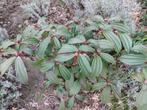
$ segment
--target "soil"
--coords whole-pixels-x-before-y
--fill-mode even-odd
[[[0,27],[5,28],[7,29],[5,30],[7,30],[10,37],[14,36],[19,32],[20,32],[22,25],[24,21],[24,20],[28,18],[24,13],[22,9],[21,10],[20,5],[28,1],[29,0],[1,0],[0,3]]]

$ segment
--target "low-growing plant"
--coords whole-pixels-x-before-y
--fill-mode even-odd
[[[65,100],[61,99],[60,109],[64,109],[66,103],[66,107],[73,108],[75,100],[82,100],[82,98],[79,94],[84,91],[89,91],[93,92],[98,91],[100,92],[100,98],[103,103],[111,103],[114,99],[119,105],[119,107],[123,109],[123,104],[124,102],[123,97],[129,95],[124,92],[125,88],[123,84],[125,83],[128,77],[132,77],[133,75],[135,80],[136,70],[137,66],[138,67],[142,68],[143,72],[142,79],[142,83],[146,84],[146,77],[147,51],[146,46],[140,43],[136,43],[131,37],[128,27],[121,22],[113,19],[104,19],[100,16],[95,16],[91,19],[86,19],[84,24],[82,25],[75,23],[68,24],[67,26],[54,24],[47,24],[43,18],[39,20],[37,24],[31,25],[27,27],[24,31],[22,35],[17,36],[16,40],[8,40],[4,41],[0,47],[0,51],[2,54],[2,58],[6,59],[0,66],[1,75],[4,75],[10,66],[14,64],[17,78],[23,84],[27,83],[28,79],[27,70],[25,66],[24,61],[30,59],[30,63],[31,63],[39,68],[41,72],[45,74],[50,84],[55,84],[57,87],[56,94],[63,94],[69,97]],[[143,105],[138,103],[142,101],[137,96],[137,103],[139,107],[144,107],[146,102],[147,102],[145,98],[144,99]],[[145,91],[140,93],[145,97],[146,97]]]

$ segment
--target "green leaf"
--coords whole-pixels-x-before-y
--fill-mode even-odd
[[[69,91],[74,82],[74,76],[75,75],[71,74],[70,80],[66,80],[65,83],[65,88]]]
[[[94,52],[96,50],[94,49],[88,45],[81,45],[79,48],[80,51],[87,52]]]
[[[57,29],[56,30],[56,34],[62,36],[66,36],[67,37],[71,35],[67,28],[65,26],[61,25],[57,25],[56,27]]]
[[[32,49],[27,47],[23,47],[25,48],[22,48],[22,51],[27,54],[30,55],[34,54],[33,53]]]
[[[132,48],[132,51],[139,53],[141,53],[145,55],[147,55],[147,46],[140,44],[136,45]]]
[[[26,84],[28,81],[28,77],[26,68],[23,61],[22,61],[21,57],[18,56],[15,61],[15,64],[16,76],[18,79],[22,84]]]
[[[80,92],[81,86],[79,82],[77,81],[75,81],[71,87],[69,92],[71,96],[72,95],[75,95]]]
[[[59,70],[62,77],[66,80],[70,80],[71,76],[71,72],[63,65],[60,64],[59,66]]]
[[[66,44],[62,45],[61,49],[57,52],[61,54],[62,52],[62,54],[65,53],[72,53],[78,51],[78,50],[75,46]]]
[[[109,54],[105,53],[100,53],[100,55],[102,58],[103,59],[108,62],[114,64],[116,64],[116,62],[114,58],[112,58],[114,57]]]
[[[56,56],[55,60],[59,62],[64,62],[70,60],[74,57],[74,53],[72,54],[60,54]]]
[[[109,40],[114,43],[115,49],[115,50],[118,54],[121,50],[122,48],[121,42],[118,36],[116,35],[112,32],[104,32],[103,35]]]
[[[68,109],[69,108],[71,108],[75,105],[74,104],[75,99],[73,95],[72,97],[68,99],[67,104]]]
[[[8,48],[10,46],[14,45],[16,43],[9,40],[6,41],[3,41],[2,44],[1,48],[2,47],[4,49]]]
[[[93,39],[89,39],[88,42],[90,45],[91,46],[98,48],[101,46],[98,44],[98,40]]]
[[[52,61],[44,63],[41,65],[41,70],[40,68],[41,72],[45,73],[46,72],[52,68],[54,67],[54,62]]]
[[[52,70],[51,70],[46,73],[46,77],[51,83],[58,84],[62,84],[62,80],[57,77],[57,74],[54,74],[56,73]]]
[[[100,98],[103,103],[110,103],[111,99],[110,95],[111,91],[110,87],[105,87],[107,88],[104,88],[101,94]]]
[[[85,97],[81,95],[76,95],[75,98],[80,101],[83,102],[85,99]]]
[[[81,69],[84,73],[86,75],[87,75],[92,72],[92,70],[89,62],[86,56],[81,54],[80,54],[78,58],[78,63]]]
[[[125,25],[121,23],[112,23],[111,25],[113,29],[115,29],[121,32],[129,33],[129,28]]]
[[[79,25],[75,24],[77,23],[72,23],[70,29],[71,27],[71,32],[72,36],[75,36],[79,34]]]
[[[61,101],[61,102],[59,106],[59,110],[65,110],[65,105],[64,101]]]
[[[11,55],[15,55],[17,52],[15,49],[11,48],[7,48],[3,54],[5,56]]]
[[[92,25],[85,27],[84,32],[85,33],[91,32],[91,31],[99,29],[97,28],[99,27],[95,25]]]
[[[111,29],[112,29],[110,25],[105,23],[101,23],[100,25],[99,23],[99,28],[104,30],[105,31],[111,31]]]
[[[0,64],[0,74],[1,72],[0,76],[3,76],[9,68],[13,63],[15,61],[16,57],[12,57],[8,59],[7,60]]]
[[[91,69],[92,67],[92,76],[99,76],[100,73],[101,75],[103,68],[103,64],[101,58],[102,57],[96,56],[95,56],[92,62]]]
[[[61,44],[58,38],[57,37],[53,37],[53,40],[56,47],[58,50],[61,46]]]
[[[98,91],[105,87],[106,86],[106,82],[99,82],[93,85],[93,90],[96,91],[97,90]]]
[[[39,43],[39,40],[36,38],[33,37],[25,39],[25,43],[29,44],[33,45],[31,44],[35,44],[35,45]]]
[[[112,41],[101,39],[103,40],[98,40],[98,44],[100,48],[100,49],[105,50],[109,50],[109,51],[114,49],[114,43],[110,42]]]
[[[127,35],[129,34],[123,33],[119,35],[123,45],[127,53],[129,53],[132,47],[132,40],[130,36]]]
[[[45,39],[40,43],[37,55],[39,57],[44,57],[45,53],[46,50],[50,42],[50,38],[47,38]]]
[[[140,65],[144,64],[147,60],[145,56],[141,54],[130,54],[126,55],[122,55],[120,58],[120,61],[128,65]]]
[[[70,39],[68,42],[68,44],[77,44],[82,43],[86,41],[85,37],[83,35],[79,35],[75,37]]]

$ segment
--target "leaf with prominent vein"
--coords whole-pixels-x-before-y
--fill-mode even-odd
[[[0,76],[3,76],[9,68],[13,63],[15,61],[16,57],[12,57],[8,59],[7,60],[0,64]]]
[[[28,81],[28,77],[26,68],[22,59],[20,59],[22,58],[18,56],[15,61],[15,64],[16,76],[18,79],[22,84],[26,84]]]

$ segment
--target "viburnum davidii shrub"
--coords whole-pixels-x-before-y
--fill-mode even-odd
[[[124,89],[123,84],[128,77],[132,77],[136,79],[135,75],[138,75],[136,72],[136,68],[140,67],[142,72],[139,75],[142,79],[143,88],[141,91],[141,97],[136,97],[138,107],[144,107],[147,101],[147,95],[145,94],[146,86],[144,82],[146,82],[147,76],[146,77],[147,71],[146,67],[147,59],[147,50],[145,45],[138,43],[134,42],[130,36],[127,26],[114,19],[104,19],[100,16],[95,16],[91,19],[86,19],[84,24],[82,25],[75,23],[74,22],[66,26],[63,25],[51,24],[46,23],[44,19],[40,19],[37,24],[31,25],[26,28],[22,34],[17,36],[16,40],[10,40],[4,41],[0,47],[1,57],[6,60],[0,65],[0,69],[1,75],[4,75],[10,66],[14,64],[16,73],[18,80],[24,84],[27,83],[28,79],[27,70],[25,66],[24,61],[30,59],[30,61],[40,68],[40,71],[45,74],[48,79],[50,84],[54,84],[57,85],[59,91],[62,92],[68,96],[68,100],[66,100],[66,106],[70,108],[73,107],[75,99],[81,99],[81,96],[78,94],[84,91],[89,91],[93,92],[98,91],[100,92],[100,98],[103,103],[111,103],[115,100],[122,108],[123,102],[123,96],[130,97],[123,93]],[[61,99],[61,108],[64,104],[64,100]]]

